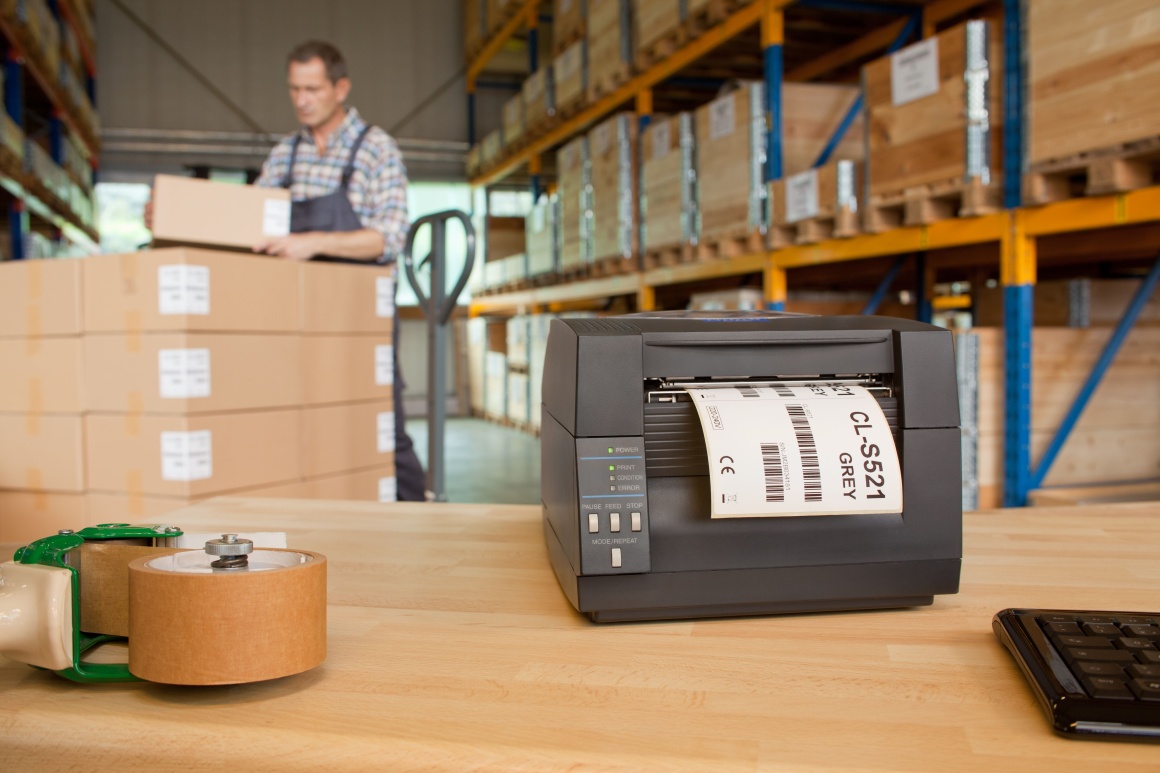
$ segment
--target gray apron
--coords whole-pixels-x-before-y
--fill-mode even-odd
[[[372,127],[369,123],[359,135],[353,145],[338,188],[332,193],[306,200],[292,201],[290,231],[294,233],[313,232],[347,232],[365,228],[349,201],[349,184],[354,171],[356,158],[365,137]],[[393,325],[394,369],[393,397],[395,417],[395,457],[397,488],[397,496],[400,501],[425,501],[425,475],[413,447],[413,442],[406,432],[403,399],[404,384],[398,362],[399,328],[397,317]],[[290,190],[301,134],[294,138],[287,175],[282,187]],[[350,263],[366,263],[366,261],[317,255],[313,260]]]

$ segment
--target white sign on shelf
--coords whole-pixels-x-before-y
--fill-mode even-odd
[[[902,49],[891,56],[891,86],[892,102],[896,107],[939,92],[939,57],[937,37],[932,37]]]
[[[710,103],[709,108],[710,139],[716,140],[732,134],[735,128],[736,119],[734,94],[729,94]]]
[[[785,193],[785,210],[787,222],[794,223],[817,216],[819,208],[817,171],[812,169],[786,178],[784,187]]]

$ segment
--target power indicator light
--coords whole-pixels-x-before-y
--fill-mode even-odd
[[[608,453],[610,454],[614,453],[614,449],[611,447],[608,448]]]
[[[613,465],[609,465],[609,471],[613,471],[615,470],[615,466]]]

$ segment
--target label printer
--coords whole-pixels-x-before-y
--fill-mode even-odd
[[[543,529],[550,561],[565,595],[578,610],[598,622],[905,607],[931,604],[935,594],[957,593],[962,551],[961,444],[953,338],[946,329],[903,319],[862,316],[826,317],[771,313],[666,312],[607,318],[556,319],[551,322],[544,368],[541,443]],[[738,495],[716,490],[722,480],[756,481],[758,501],[789,500],[828,485],[839,499],[884,497],[881,489],[842,489],[881,481],[878,448],[859,436],[863,412],[835,402],[856,389],[881,418],[884,442],[900,478],[893,513],[870,507],[868,500],[852,509],[825,510],[818,492],[813,511],[747,512],[732,518],[723,502]],[[770,421],[720,422],[727,412],[708,407],[713,420],[703,430],[696,398],[719,396],[739,402],[765,396]],[[712,451],[716,429],[772,438],[754,451]],[[803,433],[831,416],[837,417],[829,445]],[[796,410],[784,433],[772,419]],[[791,465],[802,467],[796,479],[782,468]],[[749,462],[750,478],[734,477]]]

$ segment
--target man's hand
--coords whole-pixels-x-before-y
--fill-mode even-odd
[[[288,235],[267,240],[260,243],[253,248],[254,252],[280,257],[291,260],[306,261],[324,252],[323,237],[327,234],[315,232],[307,232]]]
[[[153,226],[153,206],[152,197],[145,203],[144,210],[144,221],[145,227],[152,232]]]

